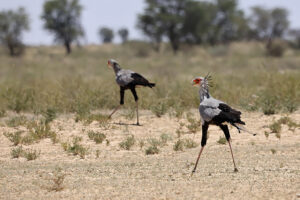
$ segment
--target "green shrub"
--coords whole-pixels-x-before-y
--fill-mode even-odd
[[[150,110],[158,117],[160,117],[164,115],[168,110],[166,103],[165,103],[161,101],[158,101],[160,102],[150,107]]]
[[[150,146],[145,150],[145,154],[148,155],[158,154],[159,152],[159,148],[156,146],[150,145],[152,146]]]
[[[200,121],[195,119],[189,115],[187,117],[188,122],[189,122],[187,126],[186,126],[191,133],[195,133],[200,130],[201,124],[201,122]]]
[[[90,131],[88,132],[88,136],[92,141],[93,139],[96,143],[97,144],[101,144],[106,137],[105,134],[92,131]]]
[[[63,148],[63,149],[69,153],[73,154],[74,156],[79,155],[81,159],[84,159],[87,153],[88,149],[86,148],[82,145],[79,143],[83,140],[82,139],[81,137],[74,137],[72,142],[71,144],[67,143],[63,143],[61,144]]]
[[[65,179],[66,175],[67,174],[63,172],[61,168],[57,168],[51,173],[52,175],[52,177],[48,179],[51,181],[50,185],[49,183],[46,188],[47,188],[49,192],[52,191],[59,192],[57,191],[62,191],[64,188],[63,183]]]
[[[54,120],[57,116],[57,112],[56,110],[52,108],[48,108],[43,114],[45,118],[45,123],[47,124]]]
[[[124,142],[119,143],[119,146],[123,149],[128,150],[132,149],[131,148],[135,143],[135,139],[133,135],[132,135],[128,137],[123,141]]]
[[[279,104],[278,103],[279,101],[277,97],[273,95],[264,94],[260,99],[260,102],[262,110],[265,115],[272,115],[278,112],[279,108]]]
[[[194,148],[198,146],[198,144],[194,141],[192,139],[188,138],[189,139],[185,139],[184,142],[184,146],[187,148]]]
[[[226,144],[226,140],[227,141],[225,137],[220,137],[218,141],[217,142],[218,144],[222,144],[222,145]]]
[[[24,152],[23,148],[22,147],[22,146],[18,147],[17,147],[11,150],[11,154],[12,158],[18,158],[23,156]]]
[[[6,121],[6,125],[10,127],[15,127],[22,126],[26,125],[26,124],[28,121],[26,117],[22,115],[20,116],[13,117]]]
[[[280,133],[281,131],[281,123],[277,121],[273,123],[269,126],[269,127],[272,133]]]
[[[43,120],[39,120],[41,121],[34,121],[30,123],[27,124],[27,127],[29,131],[29,135],[28,135],[24,137],[29,137],[25,140],[28,142],[37,142],[41,140],[46,138],[50,138],[54,143],[57,142],[57,135],[55,132],[51,131],[50,125]],[[30,144],[32,143],[27,143]]]
[[[168,141],[172,140],[172,136],[168,134],[164,133],[160,135],[161,146],[162,145],[166,145]]]
[[[173,148],[174,151],[183,151],[184,145],[184,141],[180,139],[178,140],[177,141],[174,145]]]
[[[272,154],[275,154],[276,152],[276,150],[275,149],[271,149]]]
[[[16,146],[22,142],[22,135],[23,131],[18,131],[14,133],[4,133],[4,137],[5,136],[12,142],[14,146]]]
[[[40,153],[39,151],[31,149],[27,150],[24,150],[23,156],[28,160],[26,161],[29,161],[37,159],[39,157]]]
[[[279,40],[274,40],[267,46],[266,51],[267,49],[267,54],[274,57],[282,57],[286,49],[286,45],[283,41]]]

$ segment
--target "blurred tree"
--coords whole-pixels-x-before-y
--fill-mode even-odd
[[[300,48],[300,29],[293,29],[289,31],[289,35],[291,36],[295,43],[295,46],[298,48]]]
[[[80,19],[82,8],[78,0],[49,0],[45,2],[43,9],[43,14],[41,17],[44,21],[44,27],[51,32],[55,34],[55,41],[61,43],[65,46],[67,54],[71,53],[71,46],[72,42],[76,41],[85,34],[80,23]]]
[[[184,19],[186,3],[190,0],[146,0],[147,6],[143,14],[139,15],[138,23],[138,27],[148,36],[152,39],[161,42],[162,36],[166,36],[170,42],[175,54],[179,48],[180,42],[182,35],[182,30]]]
[[[164,31],[164,27],[161,26],[159,21],[155,19],[159,18],[157,17],[158,13],[156,12],[152,6],[148,6],[150,7],[146,8],[145,13],[138,16],[138,22],[137,26],[150,40],[154,45],[154,49],[157,51],[159,51],[160,47],[160,43],[161,43]]]
[[[110,43],[112,42],[114,37],[114,33],[112,29],[105,27],[103,27],[99,29],[99,35],[102,40],[103,43]]]
[[[29,22],[27,13],[26,13],[24,8],[20,8],[16,11],[4,11],[0,12],[0,39],[1,43],[7,47],[11,56],[17,56],[22,54],[24,49],[24,46],[22,42],[22,33],[27,30],[29,30]]]
[[[233,40],[238,40],[247,37],[249,31],[248,22],[242,11],[237,8],[237,0],[219,0],[207,1],[185,0],[146,0],[147,6],[143,14],[139,15],[138,24],[138,28],[142,30],[144,34],[151,38],[154,41],[158,43],[165,37],[170,41],[173,51],[175,52],[179,49],[180,43],[185,42],[192,44],[199,44],[208,43],[213,44],[229,42]]]
[[[272,10],[271,9],[272,26],[272,30],[271,34],[273,38],[274,37],[282,38],[283,34],[288,30],[289,25],[288,16],[288,12],[286,9],[282,8],[276,8]]]
[[[268,10],[258,6],[256,6],[252,8],[252,14],[250,17],[251,27],[253,34],[253,39],[260,39],[258,40],[266,39],[270,34],[271,18],[270,14]]]
[[[289,25],[288,17],[288,13],[286,9],[282,8],[278,8],[272,9],[271,10],[256,6],[252,8],[252,14],[250,20],[250,26],[252,30],[252,35],[254,39],[263,40],[268,39],[273,37],[277,38],[281,38],[288,29]]]
[[[129,32],[128,29],[124,28],[120,28],[122,29],[119,29],[118,33],[122,41],[122,43],[125,43],[128,39]]]
[[[185,16],[183,26],[183,37],[184,41],[190,44],[200,44],[207,43],[212,40],[213,32],[214,32],[213,19],[216,17],[217,9],[215,5],[209,2],[201,2],[191,1],[187,3],[185,10]]]
[[[215,0],[215,4],[217,8],[217,12],[214,19],[213,18],[212,25],[215,27],[214,34],[211,41],[212,44],[219,43],[226,43],[235,40],[244,38],[247,33],[248,26],[243,11],[238,9],[237,6],[237,0]]]

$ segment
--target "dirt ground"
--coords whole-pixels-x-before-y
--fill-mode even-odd
[[[242,117],[247,124],[248,129],[257,133],[257,137],[244,133],[239,134],[236,129],[231,127],[232,145],[239,172],[233,173],[233,165],[228,144],[226,145],[216,143],[223,134],[217,127],[210,126],[207,146],[204,150],[196,172],[193,177],[189,177],[201,146],[181,151],[174,151],[173,146],[178,139],[176,131],[179,127],[180,122],[187,124],[186,119],[178,119],[167,114],[160,118],[155,117],[151,112],[142,111],[140,118],[141,126],[134,126],[135,119],[126,119],[120,112],[110,121],[108,126],[101,126],[95,121],[88,125],[75,121],[75,115],[61,115],[51,123],[51,129],[58,133],[60,141],[70,141],[75,135],[83,138],[82,144],[88,148],[88,154],[83,160],[78,156],[69,155],[63,149],[60,143],[52,144],[51,139],[45,139],[35,144],[27,146],[23,145],[25,149],[35,149],[40,151],[40,155],[36,160],[28,161],[24,158],[12,159],[10,154],[14,146],[2,133],[7,132],[14,132],[25,127],[19,127],[13,128],[3,125],[0,129],[0,199],[290,199],[300,199],[300,128],[293,131],[283,124],[280,139],[272,132],[267,139],[265,131],[270,132],[269,125],[283,115],[266,116],[261,113],[243,113]],[[161,134],[169,134],[172,138],[165,146],[161,147],[159,154],[151,155],[146,155],[147,139],[152,138],[159,138]],[[109,143],[97,144],[88,138],[87,133],[92,130],[104,133]],[[136,143],[131,150],[122,150],[118,144],[130,135],[134,135]],[[61,169],[60,174],[64,174],[63,189],[59,191],[52,190],[59,167]],[[187,133],[182,135],[181,138],[191,138],[199,144],[201,140],[201,130],[195,134]],[[288,116],[300,124],[300,112]],[[139,144],[141,140],[145,140],[145,146],[141,148]],[[198,117],[197,109],[192,111]],[[98,159],[95,152],[99,152]],[[186,128],[182,131],[188,132]]]

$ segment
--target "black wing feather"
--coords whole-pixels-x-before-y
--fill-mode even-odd
[[[231,123],[236,123],[245,124],[245,122],[241,121],[241,112],[232,108],[226,104],[222,103],[217,107],[221,110],[221,111],[218,116],[215,117],[215,121],[216,120],[220,122],[226,122],[224,121]]]
[[[139,85],[151,87],[153,87],[156,85],[153,83],[151,83],[145,78],[141,75],[137,73],[132,73],[131,76],[133,79],[133,81],[131,83],[135,85]]]

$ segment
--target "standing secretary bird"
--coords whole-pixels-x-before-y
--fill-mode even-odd
[[[115,60],[112,59],[108,60],[108,66],[112,67],[115,73],[116,77],[116,81],[117,83],[120,87],[120,105],[116,107],[110,115],[109,118],[124,104],[124,96],[125,90],[130,89],[134,97],[136,104],[137,121],[137,125],[139,125],[138,103],[138,97],[135,89],[137,85],[138,86],[146,86],[151,88],[155,86],[155,83],[151,83],[141,75],[130,70],[121,69],[120,65],[115,61]]]
[[[230,135],[227,123],[228,123],[237,128],[239,132],[242,130],[251,133],[241,126],[246,124],[241,119],[241,112],[234,109],[229,106],[225,103],[219,100],[213,98],[209,93],[209,85],[208,81],[212,78],[208,75],[204,78],[202,77],[198,77],[192,80],[192,84],[200,87],[199,91],[200,99],[200,103],[199,110],[201,118],[202,124],[202,133],[201,148],[194,168],[192,174],[196,171],[197,165],[207,140],[207,131],[210,124],[214,125],[219,126],[224,133],[229,145],[233,161],[234,167],[234,171],[237,172],[238,170],[235,163],[234,157],[232,151],[230,139]],[[256,134],[250,133],[254,135]]]

